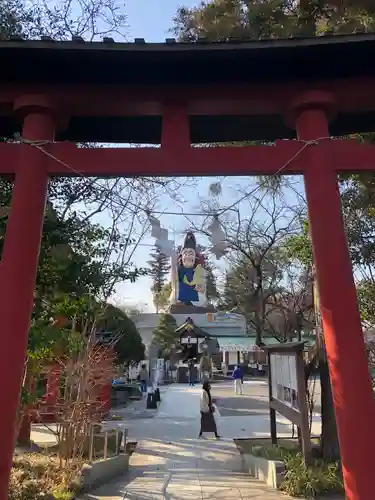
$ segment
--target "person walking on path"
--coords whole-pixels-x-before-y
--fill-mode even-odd
[[[203,437],[203,433],[214,433],[216,440],[220,438],[217,431],[217,428],[214,416],[215,408],[212,403],[212,400],[210,391],[211,387],[209,382],[205,381],[202,386],[202,391],[200,401],[201,425],[200,429],[199,438]]]
[[[234,380],[234,386],[235,394],[243,394],[243,388],[242,390],[243,380],[243,372],[241,367],[240,366],[236,366],[234,371],[233,372],[232,377]]]
[[[146,365],[142,363],[141,367],[138,378],[139,378],[140,383],[141,387],[141,391],[142,393],[146,393],[149,379],[148,370],[147,372]]]
[[[195,367],[194,360],[189,360],[188,365],[188,372],[189,382],[189,386],[194,387],[195,383],[195,376],[194,369]]]

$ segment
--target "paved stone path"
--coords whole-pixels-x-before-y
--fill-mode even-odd
[[[255,414],[268,414],[269,410],[268,402],[269,394],[267,377],[249,377],[245,379],[243,386],[244,397],[237,396],[235,401],[234,389],[232,379],[219,384],[212,384],[212,392],[214,397],[218,397],[224,409],[220,412],[222,416],[234,414],[237,412],[242,413],[244,412],[250,415]],[[320,401],[321,397],[320,382],[318,378],[315,381],[310,383],[310,390],[314,395],[314,412],[320,415]]]
[[[199,409],[200,385],[191,388],[186,385],[175,384],[162,391],[162,401],[156,413],[152,410],[147,410],[153,413],[153,419],[143,418],[134,419],[125,417],[128,410],[124,409],[124,421],[118,423],[119,427],[127,427],[130,439],[138,442],[145,437],[155,439],[165,439],[196,438],[199,432],[200,416]],[[225,412],[224,405],[234,408],[237,398],[233,397],[224,402],[224,398],[229,394],[233,395],[231,382],[221,384],[213,384],[212,388],[213,396],[219,396],[219,418],[218,423],[220,435],[225,438],[269,437],[270,431],[269,412],[247,412],[229,411]],[[277,415],[278,436],[283,437],[292,436],[292,426],[289,421],[280,415]],[[244,395],[243,399],[247,406],[257,407],[258,403],[251,393],[252,384],[245,385],[244,390],[250,397]],[[320,425],[317,419],[313,424],[312,435],[320,435]],[[114,410],[113,413],[122,415],[121,410]],[[117,422],[109,422],[108,426],[113,427]],[[221,391],[225,397],[221,399]],[[255,390],[259,391],[255,385]]]
[[[129,428],[129,439],[138,441],[137,448],[130,461],[130,470],[128,475],[85,496],[85,500],[225,500],[237,499],[270,500],[288,499],[288,497],[272,490],[243,472],[241,458],[232,438],[242,435],[241,426],[245,424],[247,435],[268,435],[267,422],[259,427],[260,420],[265,419],[264,415],[241,417],[223,417],[219,419],[219,430],[224,439],[217,441],[211,438],[202,440],[197,438],[199,430],[199,401],[200,387],[191,388],[181,385],[174,385],[163,391],[161,404],[153,419],[129,420],[118,424]],[[290,434],[290,427],[284,429],[285,423],[279,422],[281,434]]]
[[[131,458],[129,476],[112,484],[104,486],[94,493],[84,496],[85,500],[213,500],[240,500],[244,499],[263,500],[277,500],[290,498],[272,490],[253,479],[242,471],[242,461],[232,440],[222,440],[224,441],[187,439],[164,441],[146,439],[139,442],[136,451]]]

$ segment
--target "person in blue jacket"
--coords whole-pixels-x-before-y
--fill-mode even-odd
[[[243,371],[241,367],[240,366],[236,366],[233,372],[232,377],[234,380],[234,386],[235,394],[239,394],[238,393],[242,395],[243,393],[242,384],[243,386]]]

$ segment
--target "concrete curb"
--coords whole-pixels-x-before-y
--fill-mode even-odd
[[[285,472],[285,464],[281,461],[268,460],[262,457],[259,457],[249,453],[241,454],[244,467],[250,475],[265,483],[270,487],[277,489],[279,487],[283,480]]]
[[[121,475],[127,472],[129,468],[129,455],[125,453],[118,454],[119,455],[105,459],[99,460],[89,464],[84,464],[81,473],[81,478],[82,492],[85,493],[96,487],[100,486],[116,476]]]

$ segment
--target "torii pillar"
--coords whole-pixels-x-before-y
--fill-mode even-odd
[[[324,148],[325,138],[329,141],[329,121],[335,113],[335,104],[330,94],[318,91],[307,93],[299,98],[293,103],[289,117],[289,124],[293,123],[299,139],[308,141],[318,139],[317,144],[309,147],[306,152],[306,166],[304,177],[310,228],[323,327],[330,374],[347,500],[369,500],[375,496],[373,477],[373,455],[375,447],[375,405],[363,335],[352,268],[341,209],[341,202],[337,179],[337,166]]]
[[[23,377],[31,313],[33,306],[33,301],[48,184],[47,156],[37,148],[22,144],[18,162],[13,189],[10,214],[8,220],[1,261],[0,311],[2,338],[0,373],[0,380],[3,409],[0,413],[0,500],[7,500],[9,479],[15,440],[15,417],[19,406],[21,385]],[[23,118],[23,137],[32,140],[53,140],[55,131],[52,109],[50,103],[41,96],[24,96],[15,102],[15,112]]]

